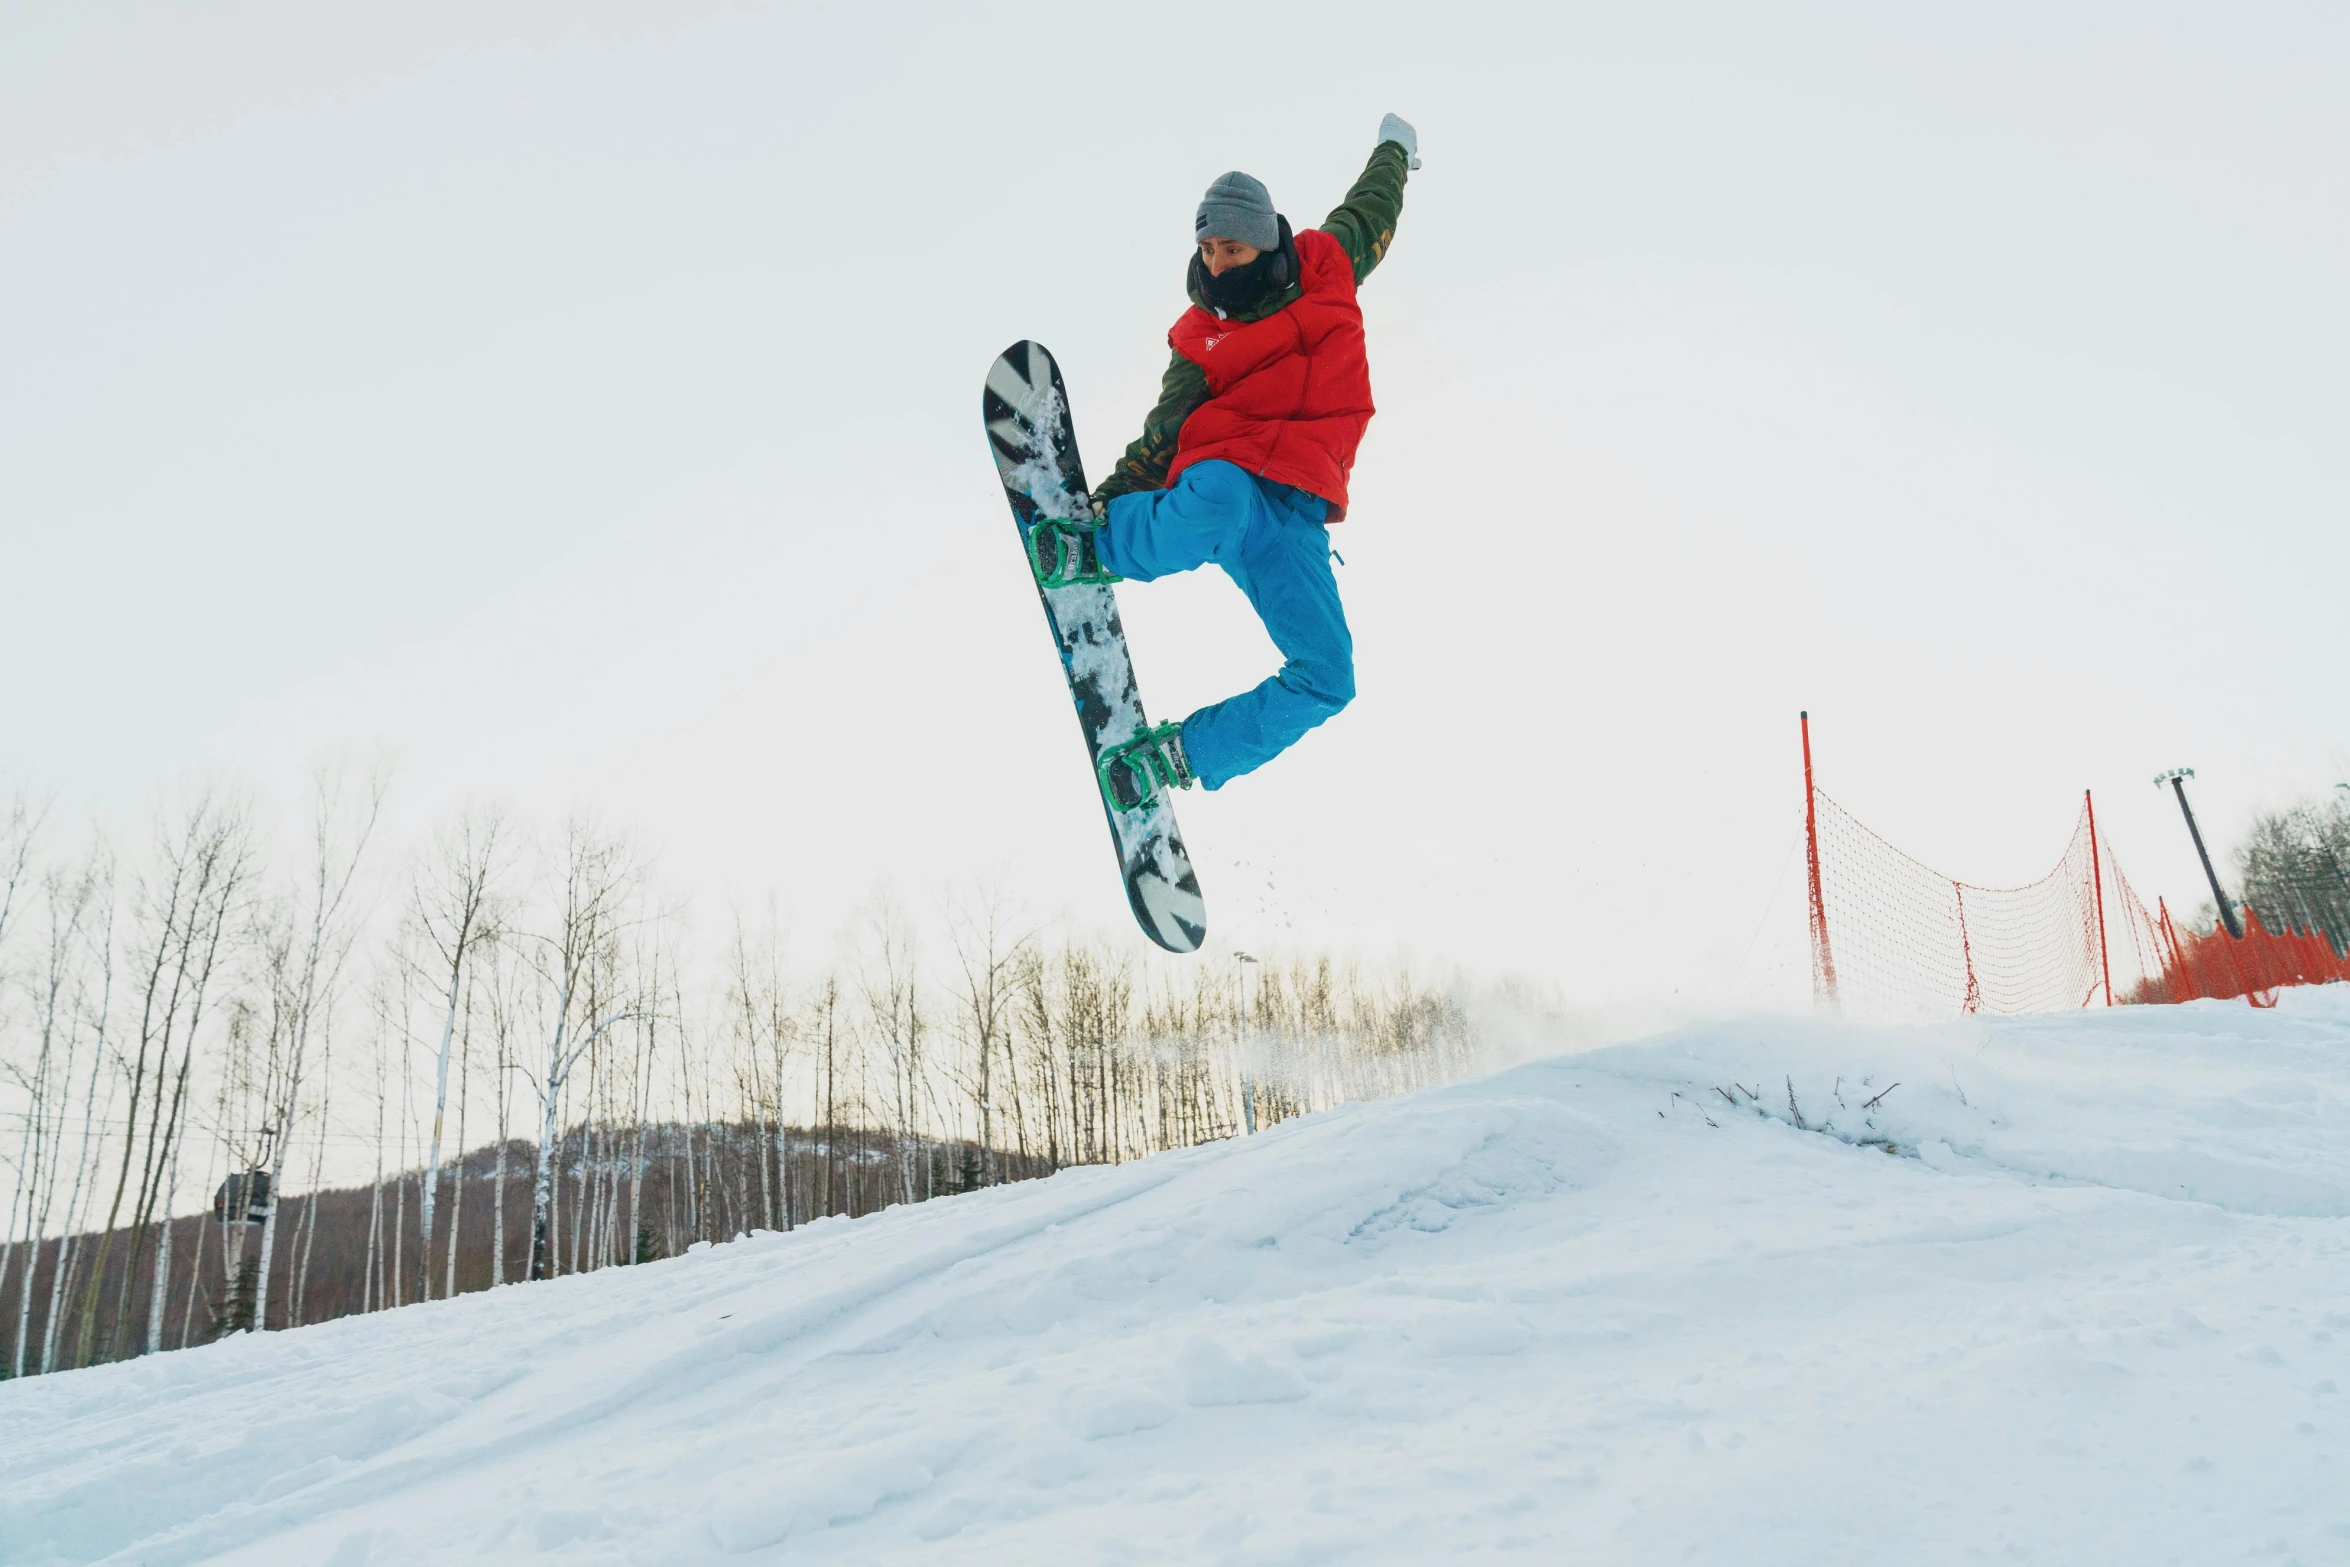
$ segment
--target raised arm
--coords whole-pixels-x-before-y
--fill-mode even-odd
[[[1351,260],[1356,281],[1359,285],[1381,261],[1392,240],[1400,214],[1410,169],[1417,166],[1416,135],[1408,124],[1390,115],[1381,127],[1382,139],[1346,199],[1323,220],[1322,229],[1339,240]]]

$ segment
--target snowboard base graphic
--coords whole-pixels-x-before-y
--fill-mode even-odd
[[[1130,907],[1143,932],[1168,952],[1195,952],[1206,935],[1204,901],[1177,827],[1168,790],[1132,810],[1114,810],[1098,785],[1103,754],[1136,738],[1148,729],[1112,587],[1102,582],[1037,588],[1077,713],[1104,812],[1117,850]],[[1064,386],[1056,362],[1040,344],[1024,340],[1007,349],[990,368],[983,396],[983,419],[1018,532],[1025,566],[1031,529],[1039,520],[1093,521]]]

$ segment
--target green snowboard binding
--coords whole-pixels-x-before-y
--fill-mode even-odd
[[[1095,526],[1056,519],[1039,519],[1031,525],[1026,542],[1032,570],[1039,585],[1048,589],[1087,584],[1108,585],[1124,580],[1103,567],[1098,557]]]
[[[1180,723],[1169,723],[1145,730],[1130,741],[1102,750],[1098,772],[1104,796],[1115,812],[1129,812],[1154,803],[1162,790],[1191,787],[1194,779],[1182,746]]]

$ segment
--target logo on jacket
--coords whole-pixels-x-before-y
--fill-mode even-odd
[[[1203,351],[1211,351],[1231,333],[1227,332],[1207,337],[1203,341]]]

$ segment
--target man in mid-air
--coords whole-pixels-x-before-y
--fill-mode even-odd
[[[1043,522],[1031,530],[1032,563],[1041,581],[1150,580],[1214,562],[1242,589],[1286,661],[1279,672],[1253,689],[1143,734],[1103,756],[1102,778],[1115,807],[1130,807],[1165,786],[1218,788],[1270,760],[1345,706],[1355,693],[1351,642],[1332,568],[1327,526],[1344,518],[1356,450],[1374,410],[1357,286],[1380,263],[1393,239],[1409,171],[1419,167],[1414,127],[1390,113],[1362,176],[1320,228],[1294,233],[1261,182],[1237,170],[1215,180],[1198,206],[1188,284],[1191,305],[1167,335],[1173,352],[1157,406],[1093,497],[1097,523]]]

